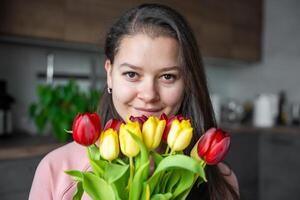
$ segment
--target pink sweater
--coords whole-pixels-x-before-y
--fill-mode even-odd
[[[45,156],[39,164],[36,171],[29,196],[29,200],[70,200],[73,196],[76,191],[76,184],[69,175],[64,173],[65,170],[75,170],[86,171],[90,169],[88,160],[86,147],[80,145],[74,142],[72,142],[57,149],[51,152]],[[82,199],[87,200],[91,199],[85,192]]]

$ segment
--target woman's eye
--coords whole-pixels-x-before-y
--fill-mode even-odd
[[[130,79],[134,79],[138,78],[138,74],[135,72],[126,72],[122,74],[124,75],[128,78]]]
[[[176,76],[172,74],[165,74],[162,76],[164,80],[170,82],[170,81],[174,81],[176,78]]]

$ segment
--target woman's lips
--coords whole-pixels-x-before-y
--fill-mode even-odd
[[[142,108],[134,107],[134,109],[138,111],[140,114],[141,115],[146,115],[146,116],[158,114],[164,109],[160,108],[149,108],[145,109],[147,108]]]

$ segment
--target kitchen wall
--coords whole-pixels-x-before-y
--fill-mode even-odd
[[[35,132],[33,124],[29,120],[27,111],[29,104],[37,99],[35,92],[36,92],[36,86],[40,83],[45,83],[46,79],[37,78],[37,73],[39,72],[46,73],[47,63],[47,55],[50,53],[54,54],[54,73],[60,72],[80,74],[85,74],[89,75],[91,72],[91,67],[96,65],[97,70],[96,75],[104,75],[104,71],[102,67],[103,55],[98,55],[95,53],[90,53],[79,51],[74,51],[44,47],[40,47],[27,45],[5,44],[0,44],[0,79],[4,79],[7,80],[7,92],[14,97],[16,101],[12,108],[13,125],[15,130],[17,129],[26,130],[30,132]],[[79,85],[83,90],[87,90],[90,86],[90,80],[80,80]],[[63,79],[53,81],[56,85],[67,81]],[[98,88],[100,88],[104,81],[98,83]]]
[[[289,102],[300,102],[300,83],[299,79],[300,71],[300,2],[297,0],[275,1],[271,0],[264,1],[264,18],[263,49],[262,61],[258,63],[248,63],[236,61],[218,61],[206,62],[209,84],[211,92],[218,94],[224,99],[229,98],[234,98],[241,101],[252,100],[258,93],[277,93],[282,89],[286,91]],[[55,54],[55,70],[59,71],[71,71],[77,73],[89,73],[91,65],[98,65],[98,73],[103,75],[103,56],[90,53],[58,49],[51,49],[44,47],[39,47],[11,44],[0,43],[0,78],[4,78],[8,80],[8,92],[16,98],[16,103],[13,109],[14,129],[30,129],[32,128],[27,119],[26,109],[30,102],[35,101],[35,85],[43,81],[36,78],[36,72],[46,72],[47,53],[51,52]],[[82,81],[80,85],[84,88],[89,87],[89,81]]]
[[[229,61],[224,63],[218,62],[207,67],[207,70],[211,91],[219,94],[224,98],[232,97],[241,101],[253,99],[258,93],[278,93],[281,89],[286,91],[289,102],[300,102],[300,43],[300,1],[296,0],[277,1],[271,0],[264,0],[264,22],[262,47],[263,49],[262,62],[249,64],[239,62],[233,63]]]

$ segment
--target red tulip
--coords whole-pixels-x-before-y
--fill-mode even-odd
[[[133,122],[137,122],[136,121],[139,123],[141,130],[143,125],[143,124],[146,120],[147,122],[148,117],[144,115],[138,117],[130,116],[129,120]]]
[[[79,113],[76,117],[73,123],[72,129],[73,135],[73,139],[78,143],[85,146],[89,146],[95,143],[99,137],[100,136],[101,128],[101,124],[99,115],[96,113],[85,113],[83,114]]]
[[[104,131],[105,131],[110,128],[112,128],[112,129],[117,131],[118,132],[120,127],[123,122],[124,121],[120,121],[116,119],[111,119],[108,121],[107,122],[103,130]]]
[[[184,119],[185,118],[181,115],[179,115],[171,116],[168,120],[168,118],[164,112],[160,117],[160,120],[166,120],[166,126],[164,130],[163,137],[162,135],[162,140],[165,142],[167,142],[168,133],[169,133],[171,126],[171,125],[173,121],[174,120],[176,119],[180,121]]]
[[[206,161],[205,162],[209,165],[214,165],[222,161],[225,157],[229,149],[230,143],[230,135],[220,129],[212,128],[210,128],[199,140],[197,148],[198,156],[199,156]]]

